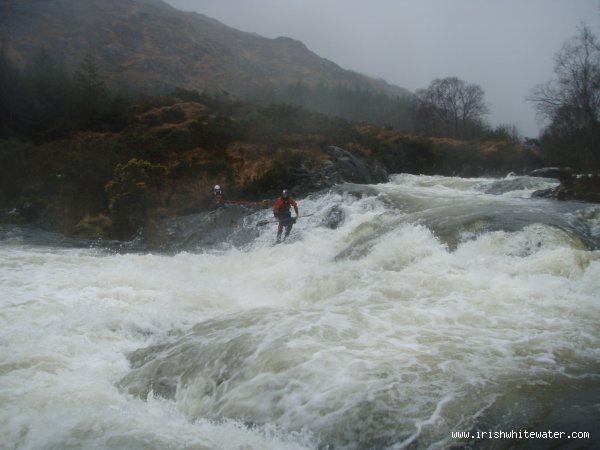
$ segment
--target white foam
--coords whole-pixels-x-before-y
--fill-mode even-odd
[[[96,250],[56,249],[5,241],[0,252],[0,404],[0,433],[13,448],[48,448],[72,445],[102,448],[150,447],[263,448],[312,448],[334,442],[341,448],[361,448],[390,435],[407,444],[415,439],[440,442],[454,426],[471,426],[484,406],[519,383],[560,376],[594,377],[600,365],[598,325],[600,321],[600,252],[587,249],[569,232],[550,225],[533,223],[517,230],[474,233],[451,248],[401,205],[405,198],[415,209],[421,194],[432,197],[433,204],[505,201],[473,189],[481,180],[400,177],[392,183],[375,187],[379,195],[355,196],[333,193],[299,202],[306,217],[294,227],[291,242],[272,247],[275,229],[267,227],[249,249],[198,254],[182,253],[173,256],[105,253]],[[152,356],[175,370],[181,364],[175,398],[165,400],[154,393],[145,401],[118,386],[130,372],[129,352],[161,344],[166,348]],[[332,204],[338,205],[346,216],[336,229],[318,226]],[[245,357],[229,359],[225,350],[239,338]],[[197,361],[173,359],[178,348],[190,349]],[[230,374],[217,383],[211,373]],[[192,327],[207,323],[207,335]],[[181,345],[170,352],[169,343]],[[210,351],[213,359],[201,359]]]

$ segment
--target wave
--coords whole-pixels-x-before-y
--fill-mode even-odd
[[[170,233],[163,251],[118,249],[111,245],[72,245],[56,236],[18,228],[4,228],[0,235],[1,336],[0,369],[0,431],[11,448],[240,448],[442,448],[460,445],[494,448],[498,441],[455,442],[450,431],[517,429],[591,430],[600,417],[595,400],[600,388],[600,298],[599,205],[528,198],[526,193],[551,181],[470,179],[401,175],[389,183],[367,186],[346,184],[299,200],[301,215],[287,243],[273,246],[276,231],[268,210],[239,211],[230,230],[212,236],[205,214],[163,224]],[[594,438],[582,444],[591,448],[599,442]],[[229,224],[226,211],[216,219]]]

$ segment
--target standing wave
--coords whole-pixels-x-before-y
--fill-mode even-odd
[[[267,211],[245,214],[219,244],[198,248],[191,229],[172,227],[177,250],[164,253],[116,251],[111,247],[73,245],[30,231],[11,229],[1,234],[0,271],[1,301],[0,432],[10,448],[295,448],[389,449],[402,448],[444,448],[460,445],[495,448],[499,443],[488,440],[454,441],[450,432],[484,429],[543,429],[592,431],[600,416],[595,399],[600,391],[600,266],[598,205],[531,199],[529,194],[552,180],[516,179],[467,179],[402,175],[385,184],[367,186],[345,185],[299,200],[301,215],[287,243],[273,246],[276,231]],[[598,439],[577,443],[593,449]],[[507,446],[527,446],[517,440]]]

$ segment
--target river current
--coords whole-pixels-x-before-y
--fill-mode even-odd
[[[397,175],[389,183],[365,186],[345,185],[298,200],[301,216],[286,243],[274,245],[276,227],[267,208],[237,221],[223,244],[206,247],[181,239],[173,252],[154,252],[65,238],[36,229],[3,226],[0,236],[0,449],[257,449],[598,448],[600,415],[600,205],[531,198],[532,191],[556,185],[556,180],[510,176],[501,180]],[[522,432],[566,432],[561,438],[525,439]],[[180,224],[173,238],[192,233]],[[453,432],[470,432],[470,437],[453,437]],[[521,431],[521,435],[501,436],[500,432]]]

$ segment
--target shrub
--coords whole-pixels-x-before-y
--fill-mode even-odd
[[[128,163],[117,165],[112,179],[107,183],[106,188],[110,202],[109,208],[113,222],[113,229],[118,238],[122,238],[130,236],[145,224],[150,208],[158,206],[159,202],[158,192],[164,184],[167,176],[167,168],[159,164],[153,164],[145,160],[131,159]]]
[[[223,116],[213,116],[205,120],[198,120],[190,126],[190,132],[192,135],[192,142],[198,146],[213,150],[224,150],[231,143],[240,137],[241,133],[238,125],[231,118]]]

